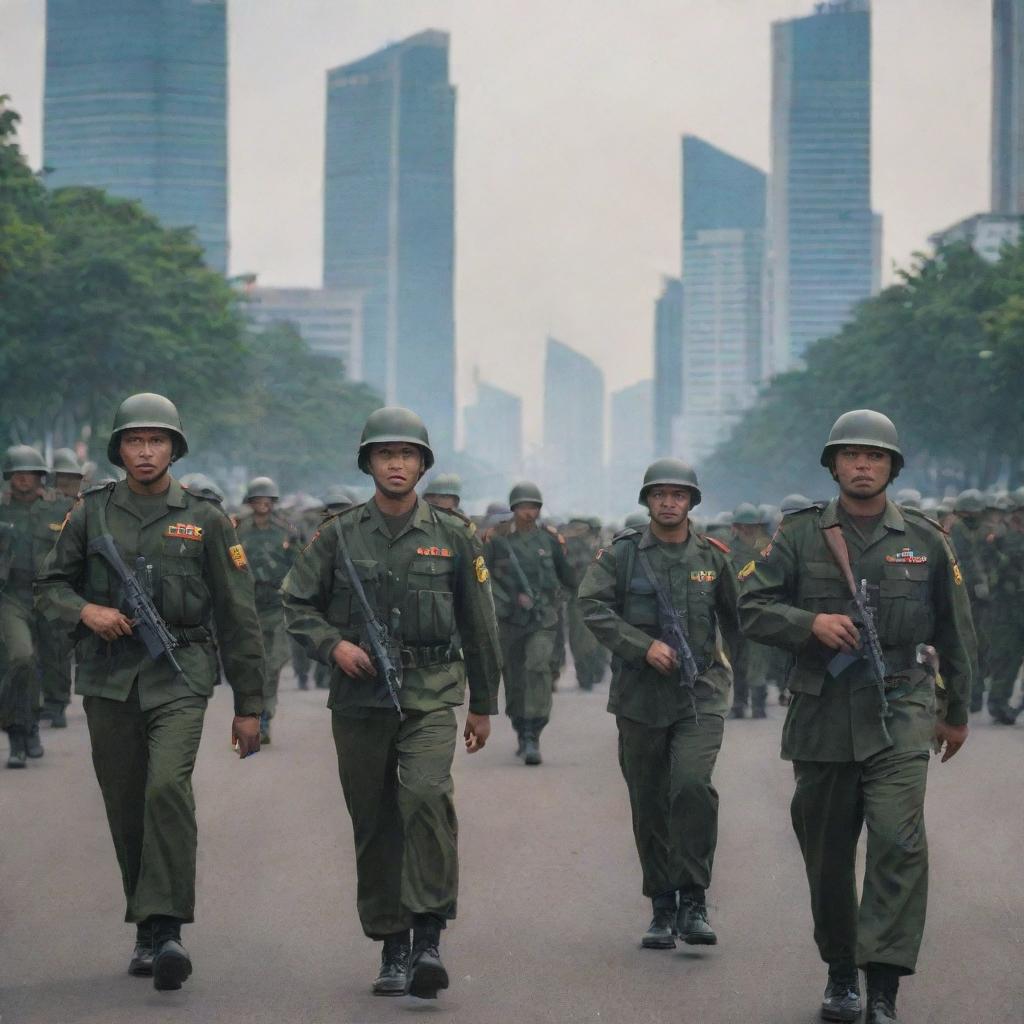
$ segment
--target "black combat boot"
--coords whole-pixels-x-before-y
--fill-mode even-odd
[[[62,729],[67,727],[66,712],[66,705],[55,705],[50,712],[50,720],[51,728],[56,729]]]
[[[151,919],[153,931],[153,976],[154,988],[159,991],[177,991],[192,973],[192,965],[189,955],[181,943],[181,920],[165,916],[155,916]]]
[[[543,764],[539,745],[539,738],[541,723],[537,720],[531,719],[524,722],[524,742],[523,759],[525,764],[533,766]]]
[[[413,947],[406,981],[405,994],[424,999],[436,999],[438,991],[447,988],[449,984],[448,974],[440,959],[439,948],[441,927],[437,919],[427,915],[417,915],[413,931]]]
[[[147,920],[136,925],[136,941],[128,969],[130,975],[140,977],[150,977],[153,973],[153,930],[151,921]]]
[[[24,733],[20,727],[12,726],[6,730],[8,734],[10,749],[7,765],[8,768],[25,768],[27,763],[27,753]]]
[[[684,943],[692,945],[717,945],[717,936],[709,923],[704,890],[697,887],[691,887],[680,892],[680,902],[677,916],[676,931]]]
[[[642,938],[641,944],[643,948],[652,949],[675,949],[675,925],[677,910],[677,903],[676,892],[665,893],[652,898],[653,916],[650,926]]]
[[[1006,701],[994,700],[990,696],[987,703],[989,713],[995,723],[1011,726],[1015,724],[1017,718],[1017,714],[1016,710],[1012,709]]]
[[[734,704],[731,709],[730,714],[730,718],[735,719],[744,719],[746,714],[746,706],[741,704]]]
[[[36,759],[44,757],[44,750],[40,738],[38,721],[24,734],[25,749],[28,758]]]
[[[410,956],[410,940],[408,930],[391,935],[384,939],[379,973],[372,987],[373,994],[381,996],[402,996],[405,992]]]
[[[883,964],[868,964],[865,973],[867,993],[866,1003],[865,1024],[899,1024],[896,1014],[896,998],[898,990],[900,974],[897,968]]]
[[[851,962],[830,964],[820,1012],[821,1018],[826,1021],[853,1022],[859,1019],[861,1011],[861,1003],[857,967]]]
[[[271,743],[270,717],[266,711],[262,711],[260,717],[260,740],[261,746],[268,745]]]
[[[767,692],[767,686],[752,686],[750,692],[751,696],[752,718],[759,719],[763,719],[767,718],[766,708]]]

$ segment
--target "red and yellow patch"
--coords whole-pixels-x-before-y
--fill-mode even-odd
[[[952,567],[954,581],[957,586],[963,585],[963,575],[957,562],[953,562]]]
[[[691,572],[689,577],[691,582],[704,583],[714,583],[717,579],[717,572],[713,570],[702,569]]]
[[[236,544],[229,547],[228,551],[232,561],[236,568],[240,570],[244,570],[248,568],[248,563],[244,548],[241,544]]]
[[[756,564],[755,560],[751,560],[739,570],[737,577],[739,581],[744,581],[752,575],[756,568]]]
[[[170,524],[164,532],[164,536],[171,538],[195,541],[202,541],[203,537],[203,529],[196,524],[184,523],[178,523]]]
[[[431,556],[449,558],[454,557],[450,549],[434,546],[432,547],[420,547],[416,550],[417,555],[426,556]]]
[[[478,583],[483,584],[490,580],[489,571],[487,567],[483,556],[478,556],[474,561],[474,567],[476,576]]]

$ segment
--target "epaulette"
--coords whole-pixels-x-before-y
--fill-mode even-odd
[[[557,528],[549,524],[544,524],[543,528],[557,539],[562,546],[566,545],[565,537],[559,532]]]
[[[187,494],[215,504],[221,507],[223,506],[223,498],[206,489],[198,490],[194,490],[187,488],[182,488]]]
[[[469,535],[472,536],[477,533],[477,527],[471,518],[459,509],[449,509],[432,506],[434,513],[440,513],[455,517],[463,526],[467,528]]]
[[[701,539],[709,543],[724,554],[728,555],[732,552],[728,545],[718,539],[706,534],[697,534]]]
[[[925,520],[943,534],[948,535],[949,531],[944,528],[941,523],[920,509],[913,507],[900,505],[899,508],[902,514],[906,515],[910,514],[915,517]]]
[[[80,497],[83,498],[89,495],[111,490],[116,486],[116,481],[108,481],[108,482],[96,484],[90,487],[85,489],[80,493]]]
[[[625,539],[636,536],[640,536],[642,532],[633,527],[626,527],[614,534],[611,540],[613,544],[621,539]]]
[[[810,504],[801,508],[792,510],[783,514],[784,519],[797,515],[800,515],[814,510],[820,513],[827,507],[828,501],[815,501]]]

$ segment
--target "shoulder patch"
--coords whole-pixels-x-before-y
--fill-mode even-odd
[[[752,575],[756,568],[756,564],[755,560],[749,560],[739,571],[736,578],[740,581],[744,581]]]
[[[699,537],[713,546],[723,553],[728,555],[732,552],[728,545],[714,537],[704,534],[698,534]]]
[[[248,569],[248,563],[244,548],[241,544],[230,545],[228,549],[229,554],[236,569],[243,570]]]
[[[83,490],[80,494],[81,498],[106,491],[111,491],[116,485],[116,481],[108,481],[108,482],[97,484]]]

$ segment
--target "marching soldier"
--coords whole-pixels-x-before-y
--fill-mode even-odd
[[[581,690],[589,691],[602,680],[607,662],[606,651],[597,641],[584,622],[575,590],[570,588],[566,600],[566,616],[568,624],[568,637],[578,684]],[[590,517],[575,517],[569,521],[564,531],[567,559],[576,579],[580,580],[600,546],[601,521]]]
[[[750,639],[784,648],[796,657],[789,684],[793,694],[782,736],[782,758],[793,761],[796,786],[790,812],[809,878],[815,940],[829,973],[820,1015],[827,1021],[854,1021],[862,1011],[857,968],[865,970],[867,986],[866,1024],[896,1024],[896,998],[900,978],[915,972],[925,918],[929,866],[923,814],[930,747],[936,741],[945,748],[945,762],[965,743],[975,645],[964,577],[942,529],[918,510],[887,501],[886,490],[905,462],[893,423],[881,413],[857,409],[838,418],[820,457],[840,488],[837,499],[787,515],[769,547],[745,571],[738,605],[743,630]],[[944,720],[937,719],[933,677],[917,657],[920,644],[933,645],[940,657],[947,701]],[[865,822],[868,830],[866,865],[859,908],[855,875],[857,843]]]
[[[461,478],[455,474],[437,474],[431,480],[423,492],[424,499],[433,506],[449,510],[456,510],[460,507],[461,495]]]
[[[74,451],[69,448],[61,448],[55,450],[53,454],[53,469],[55,486],[60,495],[72,501],[76,499],[81,489],[84,476],[84,471]]]
[[[674,948],[676,934],[687,944],[714,945],[718,939],[709,922],[706,901],[717,841],[718,796],[711,779],[723,735],[724,717],[730,706],[731,672],[715,637],[719,627],[731,651],[737,638],[735,577],[725,544],[692,531],[688,513],[702,498],[694,469],[676,459],[663,458],[648,466],[638,500],[649,507],[650,523],[644,528],[626,528],[594,558],[578,591],[585,623],[616,658],[607,709],[616,716],[619,736],[619,760],[630,798],[635,840],[643,873],[643,892],[653,903],[653,920],[641,943],[644,948]]]
[[[177,990],[192,972],[191,959],[181,943],[181,926],[194,920],[197,831],[191,780],[207,703],[219,672],[210,623],[215,625],[225,672],[236,696],[232,730],[241,757],[259,750],[259,723],[264,685],[263,655],[250,571],[230,520],[217,502],[185,490],[169,473],[171,464],[189,451],[176,407],[164,396],[143,393],[128,397],[117,410],[107,451],[108,461],[127,470],[127,480],[89,488],[71,513],[35,583],[36,605],[51,623],[78,637],[76,691],[83,696],[96,775],[102,792],[127,901],[126,920],[136,925],[136,942],[128,973],[152,977],[156,990]],[[129,602],[129,581],[147,597],[159,614],[155,624],[171,637],[154,656],[144,644],[137,602]],[[103,537],[114,546],[102,554]]]
[[[492,572],[495,609],[500,629],[506,710],[519,739],[517,753],[528,766],[542,763],[538,737],[551,717],[553,683],[557,677],[553,667],[562,587],[574,589],[577,583],[566,557],[563,540],[553,528],[538,525],[543,499],[538,486],[525,480],[512,487],[509,498],[512,521],[497,524],[488,534],[486,562]]]
[[[950,532],[951,541],[963,573],[977,639],[977,671],[973,678],[970,712],[980,712],[984,705],[985,685],[990,672],[989,659],[990,648],[988,622],[992,599],[985,525],[986,503],[984,495],[974,488],[961,491],[954,503],[954,519]]]
[[[365,935],[383,944],[380,972],[373,986],[374,995],[434,998],[449,982],[439,951],[441,930],[456,914],[458,868],[457,829],[451,774],[457,731],[455,708],[463,703],[468,680],[470,702],[464,736],[468,753],[481,749],[488,739],[499,679],[499,655],[488,573],[474,527],[461,513],[432,507],[416,497],[415,486],[434,460],[426,428],[415,412],[392,407],[375,410],[364,425],[358,456],[359,468],[374,479],[373,499],[327,519],[297,559],[282,588],[288,629],[311,656],[332,666],[329,701],[340,779],[354,831],[358,885],[357,908]]]

